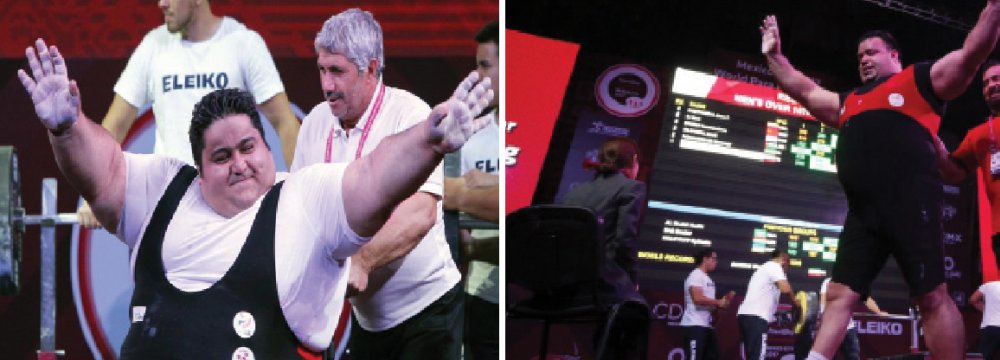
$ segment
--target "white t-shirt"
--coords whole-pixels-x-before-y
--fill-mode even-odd
[[[370,239],[358,236],[347,224],[342,197],[341,179],[346,166],[342,164],[312,166],[292,174],[278,172],[275,182],[285,180],[278,203],[275,230],[275,254],[276,284],[280,305],[291,329],[302,343],[312,350],[320,351],[329,346],[342,308],[348,278],[349,262],[345,260]],[[193,292],[206,289],[223,277],[235,261],[245,241],[262,200],[263,196],[251,207],[227,219],[211,209],[202,196],[200,178],[196,178],[181,200],[164,237],[162,255],[168,281],[182,291]],[[126,196],[116,236],[130,248],[130,263],[133,273],[142,235],[151,220],[154,209],[168,186],[184,163],[178,160],[156,155],[126,153]]]
[[[486,173],[498,175],[500,166],[499,159],[499,151],[500,131],[496,119],[497,112],[494,111],[482,117],[489,119],[489,124],[471,137],[463,146],[460,151],[461,159],[461,166],[460,171],[463,174],[473,169],[478,169]]]
[[[194,164],[188,134],[194,105],[205,95],[214,90],[225,88],[238,88],[250,91],[258,105],[285,91],[272,58],[261,36],[233,18],[225,17],[216,33],[208,40],[197,42],[183,40],[180,33],[170,34],[164,24],[150,31],[133,53],[114,88],[114,92],[135,107],[141,109],[151,103],[156,120],[156,137],[154,153],[183,160],[189,164]]]
[[[694,268],[684,282],[684,293],[685,307],[680,326],[695,326],[710,327],[711,317],[712,306],[704,306],[695,304],[691,294],[691,288],[695,286],[700,287],[704,296],[715,300],[716,290],[714,282],[707,274],[699,268]]]
[[[1000,326],[1000,281],[991,281],[980,286],[978,290],[983,293],[985,304],[981,326],[981,328],[989,326]]]
[[[464,174],[474,168],[490,174],[499,174],[499,128],[496,121],[496,110],[484,116],[490,117],[489,124],[470,138],[460,151],[461,159],[460,173]],[[469,265],[468,276],[466,284],[466,292],[494,304],[499,304],[499,268],[495,265],[484,261],[472,260]],[[499,238],[499,230],[474,229],[470,233],[474,239]]]
[[[830,282],[831,278],[827,277],[822,283],[820,289],[820,294],[822,295],[827,293],[827,289]],[[855,328],[853,317],[848,323],[847,329],[851,329]],[[825,308],[825,304],[821,302],[819,310],[820,314],[824,313]]]
[[[350,299],[358,322],[365,329],[371,331],[382,331],[393,327],[420,312],[457,284],[462,278],[451,256],[451,252],[445,237],[441,205],[438,200],[435,224],[415,248],[406,256],[370,272],[368,282],[369,291]],[[293,172],[306,166],[324,162],[329,138],[331,162],[349,162],[355,159],[359,145],[363,145],[361,155],[369,154],[386,137],[403,131],[426,120],[430,112],[430,107],[415,95],[400,89],[385,87],[383,98],[379,101],[379,89],[383,86],[380,82],[367,109],[361,116],[355,127],[345,132],[337,118],[333,115],[327,101],[316,105],[305,118],[299,132],[294,159],[291,168]],[[442,193],[443,173],[442,167],[439,163],[431,175],[419,190],[431,194],[440,199]],[[376,114],[364,143],[360,144],[371,113]]]
[[[748,285],[745,299],[738,309],[738,315],[752,315],[760,317],[770,323],[774,320],[774,316],[780,296],[780,290],[775,282],[786,279],[783,269],[779,263],[772,261],[768,261],[755,271],[752,276]]]

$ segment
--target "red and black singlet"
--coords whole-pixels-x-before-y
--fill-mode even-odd
[[[877,117],[890,116],[901,116],[912,119],[928,130],[932,134],[936,134],[940,125],[941,115],[943,104],[934,93],[930,78],[930,71],[931,63],[919,63],[907,67],[902,71],[889,77],[877,80],[858,88],[842,97],[841,102],[841,113],[839,117],[838,127],[842,128],[847,121],[856,121],[868,118],[877,121]]]

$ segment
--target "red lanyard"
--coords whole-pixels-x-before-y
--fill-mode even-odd
[[[384,84],[380,84],[379,92],[375,99],[373,107],[365,123],[356,153],[355,160],[361,157],[363,148],[370,131],[372,123],[380,111],[384,96],[385,90]],[[332,144],[335,133],[335,127],[332,127],[329,133],[326,146],[325,162],[330,163],[332,159],[331,157],[332,151]],[[345,129],[345,133],[350,130],[349,129]]]
[[[997,150],[997,142],[993,127],[994,127],[993,122],[993,117],[991,116],[987,116],[987,118],[986,123],[989,128],[990,132],[990,150],[991,154]]]

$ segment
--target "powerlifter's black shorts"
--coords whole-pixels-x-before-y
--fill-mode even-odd
[[[883,267],[889,255],[894,256],[913,297],[928,293],[944,282],[943,249],[941,220],[942,184],[936,165],[935,146],[928,130],[913,120],[891,115],[876,119],[868,118],[848,121],[840,131],[837,150],[838,174],[849,203],[849,210],[839,242],[832,280],[848,286],[864,298],[870,294],[871,283]]]

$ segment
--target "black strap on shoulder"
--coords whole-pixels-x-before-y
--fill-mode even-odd
[[[235,287],[257,288],[259,290],[267,289],[264,284],[256,283],[242,283],[246,281],[257,281],[256,279],[268,279],[272,284],[276,284],[275,271],[275,233],[277,209],[281,190],[284,180],[272,186],[265,195],[255,217],[245,243],[234,263],[220,281],[224,281]],[[273,294],[277,302],[277,291],[275,290]],[[257,276],[249,276],[254,273]],[[237,274],[241,276],[233,276]]]
[[[192,182],[198,173],[196,169],[189,165],[184,165],[179,171],[168,186],[158,202],[148,225],[139,244],[138,254],[135,266],[135,280],[137,284],[144,280],[166,280],[161,257],[162,242],[167,228],[181,200]]]

